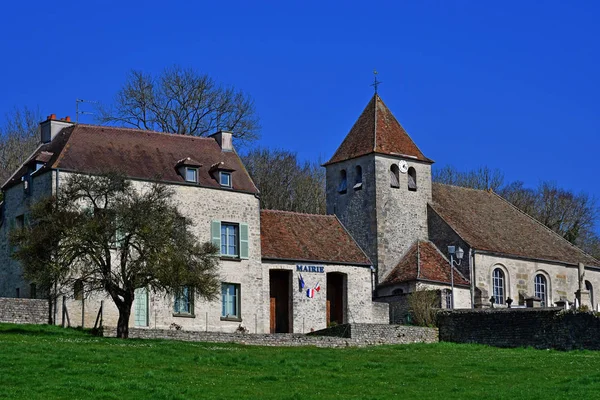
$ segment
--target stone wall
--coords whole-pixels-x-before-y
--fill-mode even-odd
[[[293,347],[298,346],[333,347],[362,347],[371,345],[392,344],[404,344],[421,342],[430,343],[437,342],[437,329],[377,324],[348,324],[336,326],[330,333],[329,329],[305,335],[299,334],[262,334],[240,333],[206,332],[198,332],[179,330],[130,329],[129,338],[152,339],[167,339],[187,341],[226,343],[236,343],[248,345]],[[104,337],[116,337],[116,328],[104,328]]]
[[[463,343],[476,343],[500,347],[532,347],[542,349],[552,348],[562,350],[584,349],[595,350],[600,350],[600,318],[592,313],[580,313],[553,308],[543,309],[488,309],[445,311],[441,311],[438,316],[439,336],[440,341]]]
[[[42,299],[3,298],[0,298],[0,322],[4,323],[27,324],[47,324],[49,315],[49,305],[48,300]]]

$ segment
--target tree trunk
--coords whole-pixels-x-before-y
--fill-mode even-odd
[[[119,316],[117,326],[117,338],[121,338],[124,339],[128,338],[129,329],[129,322],[133,301],[128,303],[123,303],[122,307],[119,307]]]

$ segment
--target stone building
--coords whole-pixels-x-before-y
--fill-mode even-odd
[[[338,322],[372,323],[404,320],[407,294],[420,290],[437,290],[440,307],[462,308],[518,305],[528,302],[548,306],[565,299],[596,307],[599,300],[593,292],[600,289],[600,263],[493,193],[431,183],[432,160],[424,155],[376,93],[330,160],[326,164],[327,215],[312,215],[259,209],[259,193],[233,147],[231,132],[217,132],[208,139],[132,129],[76,124],[51,116],[41,124],[41,145],[1,188],[5,199],[0,207],[0,297],[41,297],[34,284],[23,279],[19,265],[11,259],[8,233],[13,227],[28,224],[28,210],[32,203],[55,192],[73,174],[95,174],[118,170],[140,187],[156,180],[172,187],[179,210],[194,222],[193,231],[200,242],[211,241],[221,249],[219,273],[222,284],[219,299],[208,303],[183,290],[177,298],[139,288],[136,292],[130,326],[167,328],[175,324],[187,330],[231,332],[242,326],[251,332],[310,332]],[[80,288],[69,288],[67,306],[72,322],[93,325],[101,300],[105,300],[105,325],[116,325],[118,313],[111,301],[98,294],[83,296]],[[448,246],[464,249],[464,256],[451,270]],[[55,320],[60,323],[60,307],[54,307]]]

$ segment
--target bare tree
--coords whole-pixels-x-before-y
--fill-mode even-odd
[[[491,189],[497,191],[504,183],[504,174],[499,170],[495,169],[491,169],[485,166],[479,168],[475,170],[467,171],[460,171],[452,166],[448,165],[440,169],[434,169],[432,177],[433,181],[457,186],[468,187],[483,190]]]
[[[26,159],[40,143],[40,139],[38,133],[38,126],[41,118],[39,112],[25,107],[20,108],[15,108],[10,112],[5,114],[4,119],[0,125],[0,185],[4,183]]]
[[[325,213],[325,175],[323,169],[318,164],[309,162],[299,163],[296,154],[288,151],[263,149],[253,149],[246,155],[242,157],[248,171],[261,193],[261,208],[320,214]]]
[[[235,138],[243,144],[257,139],[260,126],[253,99],[242,91],[220,85],[209,76],[190,69],[174,66],[155,76],[136,70],[130,72],[124,84],[115,97],[114,104],[99,107],[99,122],[133,127],[142,129],[197,136],[203,136],[211,134],[220,129],[234,132]]]

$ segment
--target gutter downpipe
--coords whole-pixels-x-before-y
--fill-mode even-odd
[[[474,274],[475,266],[475,251],[471,248],[469,248],[470,268],[470,277],[471,283],[470,287],[471,303],[471,308],[473,309],[475,308],[474,304],[475,278]]]

